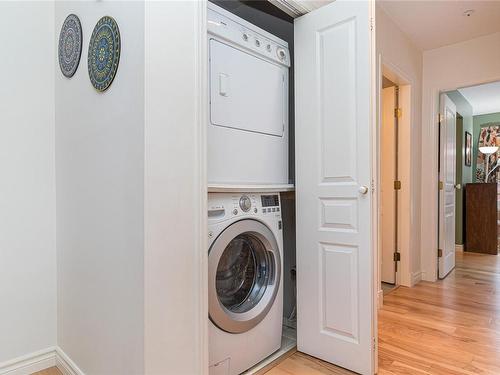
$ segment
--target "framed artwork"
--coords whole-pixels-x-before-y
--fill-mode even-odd
[[[468,132],[466,130],[465,135],[465,166],[471,166],[472,158],[472,135]]]

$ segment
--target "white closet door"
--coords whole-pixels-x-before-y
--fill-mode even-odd
[[[373,38],[370,27],[371,3],[363,1],[345,1],[339,0],[296,19],[295,26],[296,167],[298,312],[298,350],[362,374],[374,374],[374,312],[373,283],[374,257],[371,237],[372,231],[372,192],[370,188],[372,159],[371,136],[372,97],[371,93]]]
[[[439,247],[441,250],[441,257],[438,257],[438,270],[439,278],[444,278],[455,266],[455,186],[456,152],[456,106],[446,94],[442,94],[440,102],[440,170],[439,174],[442,187],[439,191]]]

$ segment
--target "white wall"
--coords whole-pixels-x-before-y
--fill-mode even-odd
[[[500,80],[500,32],[467,41],[424,52],[423,88],[422,109],[422,172],[422,201],[422,216],[421,225],[422,247],[422,263],[423,279],[431,281],[437,280],[437,265],[436,254],[437,250],[438,196],[438,180],[437,171],[438,149],[438,136],[437,117],[439,109],[439,92],[482,83]]]
[[[206,284],[208,247],[207,248],[205,140],[207,97],[199,92],[207,92],[206,83],[198,81],[206,65],[206,36],[205,23],[206,2],[147,2],[146,7],[146,54],[145,197],[145,373],[149,375],[168,374],[202,375],[208,371],[206,332],[208,311]],[[203,46],[203,52],[199,53],[199,46]]]
[[[421,216],[420,207],[421,153],[420,155],[421,135],[420,131],[421,117],[422,65],[422,53],[393,22],[378,5],[376,11],[377,54],[380,58],[381,65],[380,70],[390,70],[394,77],[389,77],[401,85],[410,85],[411,89],[409,95],[405,95],[411,102],[411,114],[409,121],[401,120],[400,136],[405,142],[400,143],[401,156],[400,165],[402,188],[400,195],[400,211],[403,216],[403,224],[400,230],[400,246],[402,246],[401,275],[400,284],[409,286],[414,284],[420,280],[420,220]],[[409,258],[404,258],[404,253],[409,254]]]
[[[0,371],[2,362],[53,346],[56,342],[56,273],[55,218],[54,133],[54,46],[53,17],[54,5],[50,2],[0,2],[0,44],[2,49],[0,63],[0,282]]]
[[[83,30],[83,50],[80,66],[72,79],[63,77],[57,65],[55,70],[57,225],[58,319],[58,345],[86,375],[143,374],[144,296],[144,229],[143,225],[144,197],[143,191],[144,167],[144,2],[91,1],[93,2],[57,2],[55,10],[56,39],[65,17],[72,12],[80,17]],[[99,93],[90,84],[87,67],[87,55],[89,39],[95,24],[104,15],[111,15],[119,25],[122,45],[120,62],[115,80],[107,92]]]

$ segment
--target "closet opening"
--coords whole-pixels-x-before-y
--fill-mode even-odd
[[[297,335],[297,310],[295,229],[294,70],[294,27],[293,18],[269,2],[212,0],[208,4],[208,95],[209,99],[208,146],[209,306],[209,375],[258,374],[263,373],[296,351]],[[230,309],[225,305],[225,301],[231,301]],[[257,284],[260,292],[252,292]]]

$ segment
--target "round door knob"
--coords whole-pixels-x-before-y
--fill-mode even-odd
[[[456,184],[454,185],[455,189],[460,190],[461,188],[461,184]]]
[[[363,185],[364,186],[360,186],[358,189],[359,193],[362,194],[367,194],[368,190],[369,190],[368,187]]]

